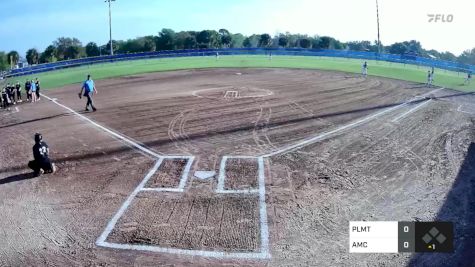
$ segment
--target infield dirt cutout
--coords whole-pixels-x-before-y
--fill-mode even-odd
[[[475,237],[473,203],[474,172],[466,162],[473,160],[474,125],[473,121],[474,99],[472,95],[400,81],[373,77],[365,78],[344,73],[308,70],[266,69],[207,69],[148,74],[96,81],[100,93],[95,98],[99,112],[83,113],[85,102],[77,100],[76,84],[45,93],[56,102],[43,98],[39,103],[18,105],[20,111],[0,117],[2,136],[0,140],[0,195],[4,243],[0,248],[0,265],[167,265],[257,265],[288,266],[292,265],[349,266],[359,262],[369,265],[405,265],[412,261],[456,266],[473,256],[470,242]],[[429,256],[371,254],[367,255],[348,254],[348,220],[449,220],[455,222],[457,250],[454,254]],[[58,173],[35,179],[25,179],[33,132],[41,132],[51,149],[51,156],[59,167]],[[193,177],[196,172],[204,174],[204,180]],[[435,96],[430,101],[422,96],[429,93]],[[99,239],[104,246],[94,246]]]

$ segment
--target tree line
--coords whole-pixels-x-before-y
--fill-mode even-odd
[[[249,48],[253,47],[270,48],[283,48],[330,49],[360,51],[382,52],[394,54],[411,54],[445,60],[456,61],[469,64],[475,64],[475,48],[464,51],[461,55],[457,56],[449,52],[442,52],[424,49],[418,41],[414,40],[399,42],[385,46],[374,41],[358,41],[342,42],[330,36],[310,36],[303,34],[282,33],[272,36],[266,33],[247,36],[239,33],[232,33],[225,29],[218,30],[186,31],[175,32],[171,29],[162,29],[158,34],[126,40],[113,40],[112,45],[115,53],[126,53],[149,52],[164,50],[217,48]],[[34,48],[29,49],[26,53],[26,60],[30,65],[104,55],[108,55],[110,50],[110,43],[99,45],[94,42],[90,42],[83,46],[82,42],[76,38],[60,37],[41,52]],[[0,51],[0,70],[5,70],[17,64],[20,59],[18,51],[11,51],[7,53]]]

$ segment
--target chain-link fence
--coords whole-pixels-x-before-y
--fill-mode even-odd
[[[167,51],[148,52],[125,54],[121,54],[110,56],[102,56],[85,58],[48,63],[12,70],[5,76],[10,77],[33,74],[43,72],[59,69],[95,64],[124,61],[159,58],[184,57],[216,56],[235,55],[261,55],[327,57],[342,58],[349,58],[365,60],[374,60],[431,67],[460,72],[475,72],[475,66],[456,62],[425,58],[413,55],[403,55],[383,54],[372,52],[367,52],[343,50],[334,50],[296,49],[262,48],[230,48],[228,49],[179,50]]]

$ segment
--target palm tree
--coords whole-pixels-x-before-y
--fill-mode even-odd
[[[12,68],[17,65],[17,64],[19,61],[19,53],[16,51],[11,51],[7,54],[7,58],[9,65],[10,63],[11,68]]]

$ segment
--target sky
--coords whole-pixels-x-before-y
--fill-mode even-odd
[[[123,40],[148,35],[156,35],[163,28],[170,28],[176,31],[226,28],[233,33],[239,32],[248,35],[255,33],[268,33],[272,35],[286,32],[335,37],[341,41],[366,40],[376,40],[377,34],[375,0],[233,0],[116,0],[112,5],[112,24],[113,39]],[[109,40],[108,5],[102,0],[0,0],[0,51],[17,50],[22,56],[30,48],[36,48],[41,51],[59,37],[77,37],[84,45],[91,41],[104,45]],[[464,51],[475,47],[475,36],[473,29],[475,22],[475,0],[379,0],[381,42],[386,45],[401,41],[417,39],[425,49],[435,49],[439,51],[448,51],[458,55]],[[454,17],[452,22],[429,22],[429,14],[437,14]]]

